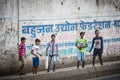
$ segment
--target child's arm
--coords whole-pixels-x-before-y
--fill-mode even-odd
[[[88,45],[87,43],[86,46],[82,46],[81,48],[85,48],[89,46]]]
[[[57,50],[56,54],[58,57],[58,43],[56,46],[56,52]]]
[[[25,58],[27,58],[26,51],[25,52]]]
[[[76,43],[75,45],[80,51],[81,49],[82,48],[78,46],[78,40],[76,40]]]
[[[79,43],[76,43],[75,45],[80,51],[81,49],[82,48],[77,45]]]
[[[38,54],[41,56],[42,56],[42,54]]]
[[[103,38],[101,38],[101,48],[103,54]]]
[[[40,47],[38,53],[41,57],[42,55],[42,53]]]
[[[46,56],[48,56],[48,51],[50,44],[48,42],[46,50]]]
[[[37,54],[41,55],[39,56],[42,56],[41,52]]]
[[[31,54],[37,57],[38,58],[39,58],[38,55],[34,54],[34,49],[33,51],[32,49]]]
[[[94,39],[93,37],[92,44],[92,45],[89,52],[91,52],[94,45]]]
[[[19,61],[20,59],[20,48],[18,46],[18,51]]]
[[[27,58],[27,55],[25,53],[25,58]]]
[[[26,51],[26,47],[25,50],[25,58],[27,58]]]
[[[48,56],[48,48],[46,48],[46,56]]]

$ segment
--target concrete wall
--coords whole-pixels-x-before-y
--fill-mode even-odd
[[[0,0],[0,74],[5,74],[7,72],[11,73],[15,72],[16,69],[18,65],[18,57],[17,52],[18,48],[17,50],[18,36],[18,12],[17,5],[18,5],[16,0]]]
[[[103,36],[104,40],[104,56],[106,56],[113,55],[111,56],[119,55],[120,49],[120,1],[118,0],[0,0],[0,27],[1,25],[0,34],[1,38],[0,39],[0,43],[3,47],[0,47],[1,52],[0,60],[1,58],[0,63],[2,66],[0,66],[0,73],[5,72],[16,71],[16,70],[18,66],[17,47],[17,43],[20,42],[20,37],[24,36],[25,37],[27,38],[26,44],[27,54],[27,66],[30,71],[31,67],[32,56],[30,53],[31,47],[34,42],[35,38],[40,38],[41,40],[41,46],[42,54],[45,55],[46,42],[50,41],[50,36],[53,32],[57,35],[56,40],[59,44],[59,54],[58,61],[59,63],[64,62],[69,63],[73,61],[73,57],[76,56],[77,50],[74,45],[75,43],[76,38],[79,37],[79,32],[81,31],[85,31],[86,33],[85,37],[88,39],[89,43],[87,50],[88,52],[90,47],[91,41],[94,36],[94,32],[95,28],[100,30],[100,34]],[[41,64],[44,65],[44,57],[41,57]],[[86,55],[90,55],[91,54],[87,52]],[[66,56],[66,60],[62,61],[64,60],[61,58],[65,58]],[[19,42],[18,40],[19,37]],[[65,61],[68,60],[67,62]],[[3,63],[8,63],[6,64]]]

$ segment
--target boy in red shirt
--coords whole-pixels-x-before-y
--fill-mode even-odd
[[[23,73],[23,69],[25,65],[26,52],[26,49],[25,44],[26,38],[24,37],[21,38],[21,43],[19,45],[19,60],[21,63],[21,65],[18,71],[18,74],[22,75],[26,75]]]

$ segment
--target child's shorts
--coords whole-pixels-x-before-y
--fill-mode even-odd
[[[33,67],[38,67],[39,65],[39,58],[33,57]]]
[[[93,56],[96,56],[99,55],[97,56],[102,57],[102,51],[99,49],[94,49],[93,54]]]
[[[82,60],[80,61],[85,61],[85,53],[83,52],[79,52],[77,53],[77,57],[78,61]]]

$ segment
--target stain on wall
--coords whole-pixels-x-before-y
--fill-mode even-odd
[[[99,6],[99,0],[96,0],[96,5]]]
[[[116,10],[120,10],[120,4],[119,6],[120,2],[119,0],[105,0],[108,4],[112,5]]]

